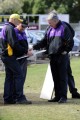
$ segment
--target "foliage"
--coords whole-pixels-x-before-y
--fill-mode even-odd
[[[80,9],[80,0],[69,0],[71,1],[68,0],[67,3],[68,1],[67,5],[68,3],[68,8],[67,13],[71,14],[70,15],[70,21],[76,22],[80,21],[80,11],[79,13]]]
[[[47,7],[45,3],[45,0],[36,0],[35,2],[34,0],[33,13],[36,14],[44,14],[46,10]]]
[[[12,0],[14,1],[9,0],[5,0],[1,2],[0,7],[0,13],[5,14],[19,13],[23,12],[22,11],[23,2],[20,0]]]
[[[66,13],[70,15],[70,22],[78,22],[80,19],[80,11],[79,13],[80,9],[80,0],[12,0],[14,1],[8,0],[1,0],[0,3],[0,13],[3,14],[10,14],[15,12],[20,13],[35,14],[46,14],[50,12],[51,10],[55,9],[58,13],[62,13],[66,14]]]
[[[24,1],[23,4],[24,4],[22,8],[23,12],[24,13],[28,14],[32,14],[32,9],[34,5],[34,1],[32,0],[22,0]]]

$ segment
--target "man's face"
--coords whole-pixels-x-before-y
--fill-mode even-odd
[[[19,20],[15,19],[14,18],[14,22],[15,26],[19,25],[21,22]]]
[[[17,27],[20,31],[24,31],[26,29],[25,25],[24,27],[22,23],[21,23],[17,25]]]
[[[20,25],[20,29],[23,31],[24,31],[26,27],[21,23]]]
[[[54,18],[54,20],[52,19],[47,21],[49,22],[48,23],[51,27],[56,28],[57,22]]]

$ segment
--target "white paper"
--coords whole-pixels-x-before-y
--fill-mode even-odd
[[[38,54],[45,52],[47,50],[42,50],[35,52],[33,50],[33,55],[31,57]],[[24,58],[28,58],[30,56],[26,55],[23,55],[25,56],[18,57],[17,60]]]
[[[51,71],[50,66],[50,65],[49,63],[47,70],[45,78],[41,92],[40,97],[41,98],[50,100],[52,97],[53,96],[54,84]]]

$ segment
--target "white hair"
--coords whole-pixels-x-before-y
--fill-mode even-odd
[[[48,15],[47,20],[49,20],[54,19],[59,20],[57,13],[54,9],[53,11],[51,11]]]

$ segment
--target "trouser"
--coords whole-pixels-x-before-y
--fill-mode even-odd
[[[67,69],[68,59],[68,55],[67,54],[65,55],[51,55],[50,60],[51,71],[52,73],[54,83],[55,97],[59,98],[64,97],[66,100],[67,98],[67,88],[68,78]]]
[[[21,67],[22,73],[23,71],[23,86],[26,78],[27,72],[27,58],[24,58],[19,60],[18,61]]]
[[[13,101],[13,100],[14,96],[13,98],[14,86],[15,88],[16,94],[16,98],[18,101],[24,98],[23,91],[23,76],[21,68],[19,63],[14,56],[9,56],[11,57],[2,57],[2,60],[5,66],[5,73],[6,73],[4,85],[4,94],[3,98],[4,96],[4,101],[8,102]]]
[[[72,72],[70,64],[70,59],[68,57],[68,84],[70,92],[70,93],[74,94],[78,91],[77,90],[75,87],[75,83],[73,75],[72,77]]]

